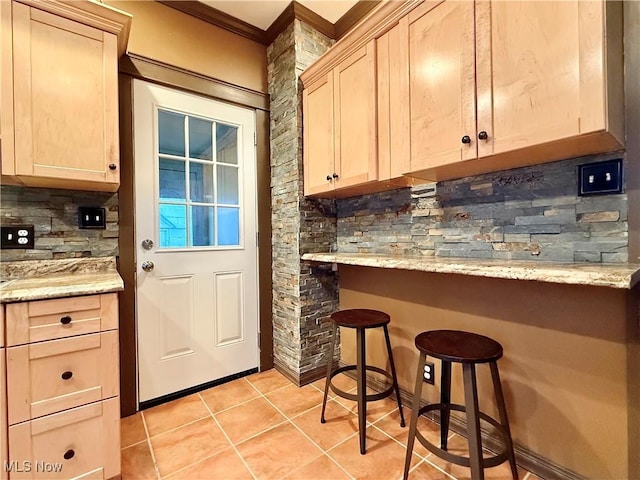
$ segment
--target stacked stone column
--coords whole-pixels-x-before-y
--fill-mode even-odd
[[[299,384],[304,384],[322,376],[326,367],[325,353],[330,333],[329,315],[338,308],[338,290],[336,274],[328,268],[306,264],[299,259],[306,252],[325,252],[336,248],[336,215],[335,202],[326,200],[312,200],[304,198],[302,150],[302,87],[299,75],[332,45],[334,41],[297,19],[276,38],[267,50],[269,91],[271,98],[271,123],[270,127],[271,157],[273,279],[273,324],[274,362],[277,369]]]

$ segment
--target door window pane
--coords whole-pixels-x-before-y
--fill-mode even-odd
[[[159,185],[160,199],[177,199],[186,200],[185,175],[185,162],[180,160],[172,160],[164,158],[159,158]]]
[[[190,158],[194,158],[206,160],[212,160],[213,147],[212,136],[212,130],[213,122],[192,117],[189,117],[189,154]]]
[[[217,162],[238,165],[238,150],[237,145],[238,127],[217,123],[216,126],[216,148]]]
[[[219,165],[217,166],[217,174],[218,203],[223,204],[238,205],[239,203],[238,167]]]
[[[224,245],[229,246],[234,245],[239,245],[239,209],[231,207],[218,207],[218,245]]]
[[[191,222],[192,244],[194,246],[211,246],[215,245],[215,232],[214,211],[214,207],[198,206],[191,206]]]
[[[190,201],[197,202],[214,203],[214,168],[213,164],[206,164],[194,162],[190,162]]]
[[[159,153],[178,156],[185,156],[184,122],[185,115],[162,110],[158,110],[158,127]]]
[[[160,248],[173,248],[186,247],[187,243],[186,216],[186,206],[182,205],[164,204],[159,204],[160,242]]]

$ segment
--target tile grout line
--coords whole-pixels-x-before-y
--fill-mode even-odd
[[[236,454],[240,459],[243,464],[247,469],[254,479],[257,480],[257,477],[238,450],[219,422],[213,412],[206,403],[199,392],[198,394],[205,405],[205,406],[209,412],[214,421],[225,437],[230,444]]]
[[[274,408],[285,417],[288,422],[306,438],[315,446],[320,450],[321,454],[311,460],[300,467],[301,468],[305,466],[319,458],[323,455],[327,456],[330,460],[334,462],[338,467],[346,473],[351,480],[356,480],[347,470],[328,454],[328,452],[321,447],[294,423],[290,417],[283,412],[264,395],[263,395],[266,401]],[[315,408],[319,405],[317,405],[311,408]],[[304,412],[310,411],[309,409]]]
[[[147,439],[148,445],[152,459],[155,473],[158,480],[161,480],[161,477],[158,465],[157,464],[157,460],[152,446],[151,439],[143,411],[140,411],[141,416]]]
[[[194,420],[191,420],[185,423],[178,426],[154,435],[152,436],[148,434],[149,439],[159,437],[169,433],[172,433],[179,429],[183,428],[183,427],[191,425],[200,421],[207,418],[208,414],[198,418]]]

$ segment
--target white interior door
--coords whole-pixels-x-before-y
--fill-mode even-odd
[[[255,150],[254,142],[255,114],[249,110],[136,80],[134,84],[134,130],[136,237],[139,401],[145,401],[257,367],[258,363],[258,321]]]

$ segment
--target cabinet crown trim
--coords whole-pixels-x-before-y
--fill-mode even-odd
[[[381,36],[396,25],[402,17],[422,3],[424,0],[410,0],[406,1],[395,1],[383,2],[377,7],[355,27],[341,39],[313,64],[304,71],[300,77],[305,87],[319,79],[338,64],[355,51],[363,47],[371,40]]]
[[[122,56],[126,51],[131,25],[132,15],[128,13],[108,5],[89,0],[15,0],[20,3],[69,19],[100,30],[106,32],[116,35],[118,46],[118,55]]]

